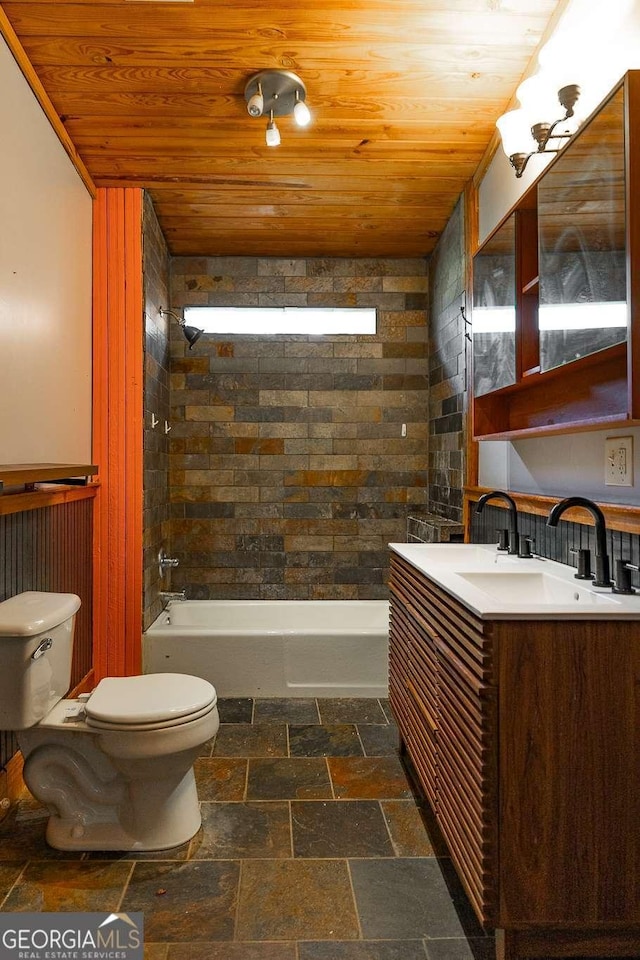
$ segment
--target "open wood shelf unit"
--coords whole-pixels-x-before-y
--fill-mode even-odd
[[[482,383],[472,401],[474,440],[508,440],[640,424],[640,153],[640,70],[631,71],[527,191],[475,255],[474,268],[480,283],[476,308],[479,312],[494,303],[515,311],[515,333],[511,333],[511,359],[505,354],[491,368],[495,390]],[[600,339],[584,342],[572,353],[578,341],[549,340],[550,329],[571,338],[583,326],[546,327],[545,340],[539,330],[539,309],[566,306],[606,307],[627,300],[626,341],[607,346],[606,321],[597,330]],[[482,285],[494,260],[503,284],[489,290],[496,298],[511,293],[512,299],[491,301]],[[484,378],[488,346],[480,341],[477,364],[478,376]],[[583,286],[576,286],[575,265],[587,271]],[[560,269],[569,271],[566,290]],[[506,369],[515,381],[504,386]],[[582,314],[585,331],[593,326]],[[511,276],[511,287],[503,285],[506,276]],[[499,333],[493,346],[500,350]]]

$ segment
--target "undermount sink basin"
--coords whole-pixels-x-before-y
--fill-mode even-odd
[[[457,572],[458,576],[470,585],[502,603],[573,606],[600,605],[618,606],[620,602],[610,595],[604,595],[543,572],[520,572],[513,570],[505,570],[501,572]]]

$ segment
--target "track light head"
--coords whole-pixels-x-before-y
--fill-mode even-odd
[[[273,118],[273,110],[270,114],[270,119],[267,125],[266,132],[266,144],[270,147],[275,147],[280,145],[281,139],[279,130]]]
[[[258,117],[262,115],[264,110],[264,98],[262,92],[260,83],[258,83],[256,92],[250,96],[247,102],[247,110],[250,116],[254,117]]]

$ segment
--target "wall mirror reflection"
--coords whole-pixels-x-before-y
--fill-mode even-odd
[[[621,88],[541,178],[538,189],[539,269],[539,328],[540,370],[549,370],[627,340],[625,229],[624,97]]]
[[[515,280],[515,216],[511,215],[474,258],[473,323],[473,371],[474,395],[479,396],[515,382],[516,287]]]

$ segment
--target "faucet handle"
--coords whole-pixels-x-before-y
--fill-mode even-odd
[[[526,536],[521,538],[520,547],[519,557],[523,559],[529,559],[535,557],[532,551],[532,547],[535,541],[532,537]]]
[[[624,559],[617,559],[615,563],[615,583],[611,592],[618,594],[633,594],[636,592],[631,583],[631,570],[638,570],[638,566],[632,564],[628,561]]]
[[[502,528],[497,530],[498,538],[497,550],[502,551],[509,551],[509,532],[507,528]]]
[[[574,575],[576,579],[591,580],[593,579],[593,575],[591,572],[591,553],[589,549],[583,548],[579,549],[570,549],[569,553],[578,557],[577,568],[577,573]]]

